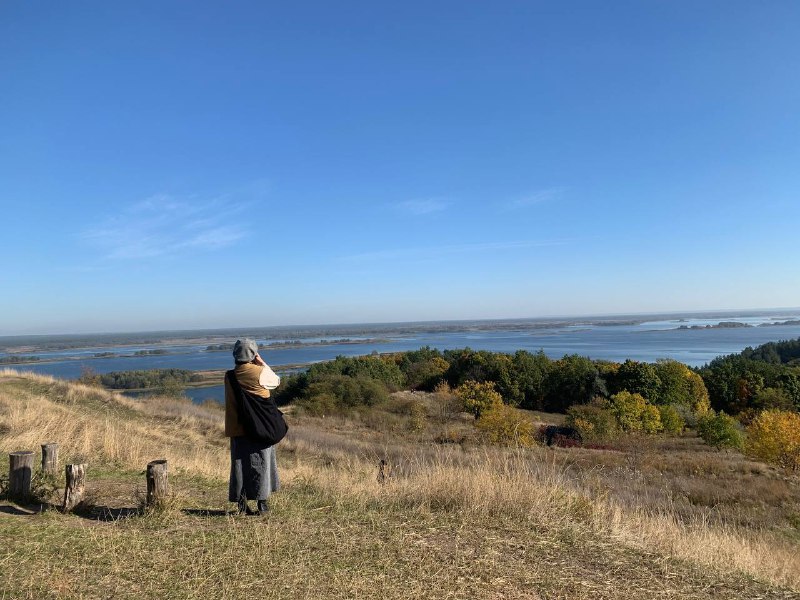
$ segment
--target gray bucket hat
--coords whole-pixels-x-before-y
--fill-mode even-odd
[[[258,351],[258,347],[256,342],[249,338],[245,338],[236,341],[233,350],[233,357],[237,363],[242,363],[251,362],[255,357]]]

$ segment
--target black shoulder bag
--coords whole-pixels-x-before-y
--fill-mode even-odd
[[[244,428],[248,438],[254,441],[264,443],[271,446],[276,444],[283,439],[289,429],[281,412],[272,398],[265,398],[249,393],[242,389],[236,377],[234,370],[228,370],[225,375],[235,394],[239,419]]]

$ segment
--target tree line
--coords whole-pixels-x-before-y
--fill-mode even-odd
[[[800,410],[800,338],[793,340],[766,343],[755,348],[748,347],[740,353],[718,357],[698,370],[707,388],[713,408],[734,415],[741,415],[746,419],[756,412],[764,409]]]
[[[467,382],[491,382],[506,404],[522,408],[565,414],[571,406],[589,404],[594,398],[610,398],[622,392],[641,395],[651,405],[680,407],[695,412],[703,412],[709,407],[733,415],[771,408],[799,410],[800,403],[800,339],[783,342],[773,342],[732,355],[717,358],[702,368],[692,369],[677,360],[663,359],[653,363],[631,360],[620,362],[592,359],[575,354],[552,360],[542,352],[517,351],[512,354],[466,348],[441,351],[427,347],[407,352],[357,357],[338,357],[334,360],[312,365],[306,372],[287,377],[275,395],[281,403],[300,401],[309,404],[317,403],[328,409],[375,403],[392,391],[403,389],[430,391],[443,382],[455,389]]]
[[[305,372],[288,377],[275,394],[281,404],[296,401],[308,404],[321,403],[330,409],[374,403],[392,391],[400,389],[431,391],[444,382],[454,389],[468,382],[491,383],[506,404],[527,409],[565,413],[569,407],[590,402],[594,397],[608,397],[624,390],[640,394],[655,404],[679,404],[693,408],[708,403],[708,396],[701,377],[683,364],[672,360],[663,360],[653,364],[629,360],[622,363],[595,361],[575,354],[554,360],[539,352],[533,353],[523,350],[510,354],[465,348],[444,351],[423,347],[416,351],[349,358],[340,356],[334,360],[313,365]]]
[[[119,371],[98,375],[91,372],[84,372],[79,380],[85,383],[99,383],[108,388],[129,390],[136,389],[162,388],[185,385],[189,383],[202,380],[202,376],[190,370],[178,369],[153,369],[151,370],[141,370]]]

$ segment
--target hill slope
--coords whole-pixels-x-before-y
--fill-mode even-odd
[[[614,470],[630,458],[623,453],[536,449],[523,451],[430,445],[412,436],[366,428],[345,419],[291,419],[291,437],[277,449],[284,489],[273,497],[271,515],[262,518],[227,515],[228,442],[222,436],[222,411],[216,406],[197,407],[182,401],[154,399],[135,402],[101,391],[51,379],[0,371],[0,450],[37,449],[42,442],[59,441],[63,462],[88,461],[88,506],[73,515],[0,501],[0,538],[9,542],[0,547],[0,596],[14,598],[246,598],[529,598],[799,598],[800,572],[796,539],[682,521],[676,514],[653,509],[644,496],[625,504],[614,499],[618,491],[591,475],[604,460]],[[167,457],[174,496],[168,507],[155,513],[137,510],[147,461]],[[378,458],[387,458],[395,468],[384,486],[376,481]],[[632,489],[637,489],[634,469],[626,472]],[[39,493],[48,496],[47,484],[40,484]],[[595,460],[590,470],[579,466]]]

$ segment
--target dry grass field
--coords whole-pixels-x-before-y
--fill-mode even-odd
[[[68,516],[55,510],[63,481],[35,480],[39,502],[21,505],[0,499],[0,598],[382,598],[591,599],[732,598],[800,598],[800,480],[734,453],[711,451],[695,437],[623,439],[610,450],[490,447],[483,444],[469,419],[446,410],[433,395],[397,395],[388,406],[345,417],[316,418],[290,413],[290,435],[277,449],[283,489],[273,497],[267,517],[239,517],[227,501],[228,445],[222,434],[222,408],[171,399],[130,400],[98,389],[8,370],[0,372],[0,451],[33,450],[51,440],[60,443],[61,462],[88,462],[87,504]],[[168,458],[172,496],[160,510],[140,510],[146,463],[157,458]],[[411,398],[425,406],[425,420],[401,409]],[[384,483],[377,482],[378,463],[383,458],[390,468]],[[0,476],[6,476],[9,463],[3,459]]]

